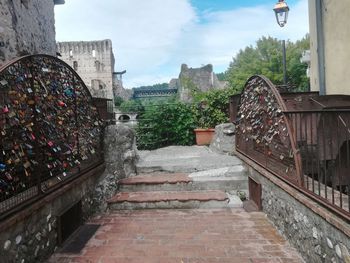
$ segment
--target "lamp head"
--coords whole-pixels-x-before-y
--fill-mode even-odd
[[[274,9],[273,9],[275,13],[276,19],[277,22],[280,27],[284,27],[287,22],[288,16],[289,8],[287,4],[284,0],[279,0],[274,7]]]

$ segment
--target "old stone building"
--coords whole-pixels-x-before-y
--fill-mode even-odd
[[[92,41],[61,42],[57,42],[57,49],[61,57],[61,59],[71,66],[81,77],[90,90],[91,94],[95,97],[113,99],[113,76],[115,60],[112,48],[112,44],[111,40],[107,39],[106,40]]]
[[[190,68],[185,64],[181,64],[181,71],[178,79],[172,79],[169,84],[169,88],[177,88],[181,101],[191,101],[191,90],[194,89],[205,92],[214,89],[222,89],[226,87],[227,83],[223,81],[219,81],[216,75],[213,70],[213,65],[209,64],[200,68]]]
[[[56,54],[55,33],[54,4],[64,4],[64,0],[18,0],[14,1],[4,0],[0,0],[0,65],[17,57],[29,54],[36,54],[40,53],[54,55]]]

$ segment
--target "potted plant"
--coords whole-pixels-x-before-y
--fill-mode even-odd
[[[197,145],[209,145],[211,142],[215,133],[215,125],[222,123],[227,122],[227,115],[218,108],[212,106],[214,104],[207,100],[203,100],[193,106],[193,114],[197,128],[194,130],[196,137],[196,141]]]

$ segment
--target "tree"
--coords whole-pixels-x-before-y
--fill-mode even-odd
[[[114,99],[115,106],[118,107],[124,102],[124,99],[123,98],[119,96],[115,96]]]
[[[246,47],[244,50],[240,50],[231,63],[227,71],[225,72],[226,78],[238,94],[242,90],[247,79],[253,75],[263,75],[270,79],[273,83],[278,85],[283,83],[283,74],[282,53],[281,42],[275,38],[269,37],[263,37],[258,40],[255,47],[251,46]],[[308,79],[306,75],[306,71],[307,65],[300,62],[300,59],[304,50],[309,49],[309,36],[307,35],[301,40],[294,43],[290,41],[286,42],[287,71],[288,83],[296,87],[297,90],[305,90],[308,86]]]
[[[136,113],[140,113],[144,112],[144,107],[141,102],[142,101],[136,100],[129,100],[121,103],[120,108],[121,112],[126,113],[134,112]]]

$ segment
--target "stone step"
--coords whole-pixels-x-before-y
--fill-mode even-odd
[[[207,208],[239,207],[243,205],[235,198],[229,197],[225,192],[217,190],[213,190],[211,191],[166,191],[144,192],[122,192],[117,194],[108,201],[109,208],[112,210],[123,210],[146,209],[184,209]]]
[[[152,191],[180,191],[203,190],[224,190],[229,191],[238,190],[243,191],[247,190],[247,177],[238,173],[231,176],[218,176],[218,174],[213,173],[214,176],[210,176],[206,173],[200,172],[188,175],[183,173],[168,173],[154,174],[140,175],[120,180],[118,183],[119,185],[119,191],[123,192]]]

